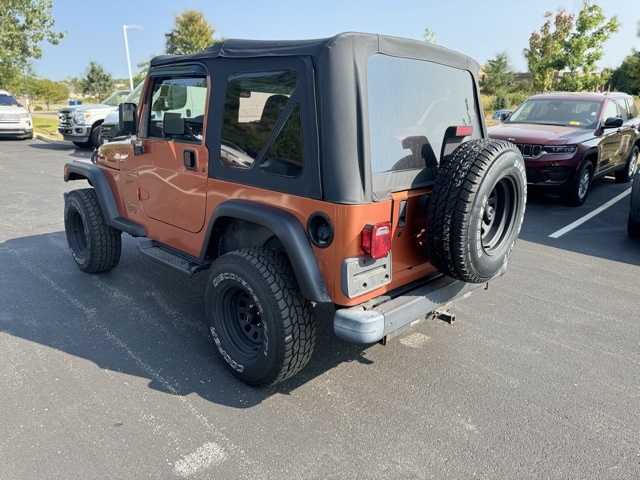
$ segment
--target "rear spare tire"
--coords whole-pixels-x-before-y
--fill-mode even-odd
[[[431,262],[441,272],[451,277],[471,283],[484,283],[502,271],[519,233],[524,216],[526,200],[526,175],[523,158],[515,145],[505,141],[489,139],[481,139],[464,142],[453,153],[442,160],[428,206],[427,219],[427,251]]]

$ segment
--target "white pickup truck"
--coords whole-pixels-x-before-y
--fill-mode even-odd
[[[94,104],[63,107],[59,109],[59,117],[58,132],[63,136],[64,140],[73,142],[77,146],[83,148],[96,148],[100,145],[99,141],[100,127],[108,113],[117,109],[117,107],[127,96],[131,90],[118,90],[100,104]]]

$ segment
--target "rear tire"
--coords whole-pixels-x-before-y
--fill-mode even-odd
[[[70,191],[66,198],[64,214],[65,230],[69,246],[73,257],[80,269],[87,273],[98,273],[108,271],[116,267],[121,255],[121,232],[106,224],[96,193],[93,188]]]
[[[252,386],[261,387],[271,386],[292,376],[307,364],[313,352],[316,330],[311,305],[302,295],[287,257],[283,254],[270,249],[248,249],[233,251],[222,256],[211,266],[206,292],[206,314],[218,353],[225,365],[240,380]]]
[[[615,178],[618,183],[626,183],[632,180],[637,170],[638,166],[638,159],[640,151],[637,145],[634,145],[627,161],[623,170],[617,171],[615,173]]]
[[[524,216],[526,200],[526,172],[521,154],[513,144],[503,141],[487,139],[469,141],[462,144],[449,156],[441,161],[433,192],[429,201],[427,216],[427,251],[431,262],[440,271],[451,277],[472,283],[482,283],[488,281],[503,269],[519,233]]]
[[[73,141],[73,144],[77,146],[76,147],[85,149],[92,148],[91,146],[91,142],[90,141],[82,142]]]

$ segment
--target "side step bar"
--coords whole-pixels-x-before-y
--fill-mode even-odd
[[[139,251],[156,262],[180,272],[191,278],[196,271],[208,269],[211,264],[209,263],[200,264],[186,257],[173,252],[152,240],[146,240],[139,244]]]

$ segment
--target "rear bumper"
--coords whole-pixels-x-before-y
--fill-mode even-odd
[[[471,284],[438,274],[434,274],[410,290],[400,292],[398,296],[388,296],[375,299],[358,306],[337,310],[334,317],[334,332],[337,337],[350,342],[361,343],[374,343],[409,327],[431,314],[438,308],[457,298],[466,296],[484,284]],[[506,263],[502,270],[497,276],[502,275],[506,270]]]

